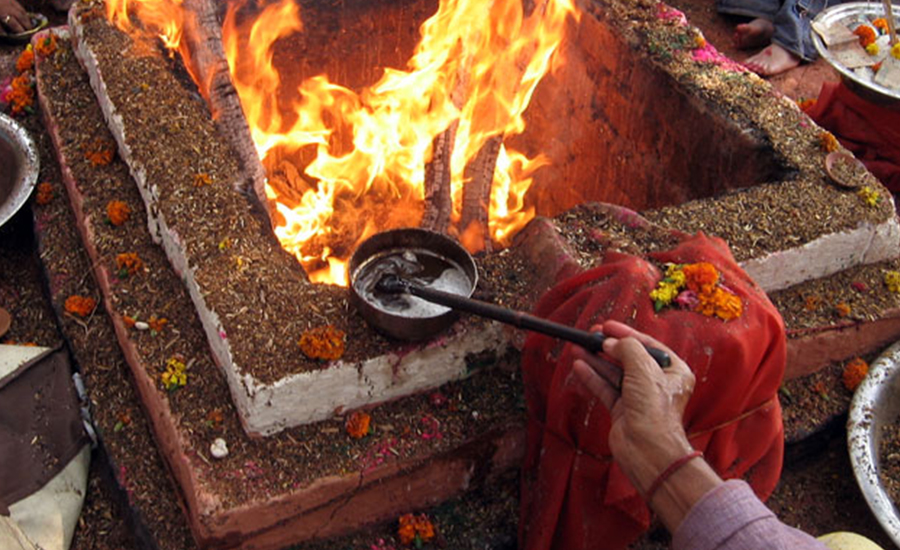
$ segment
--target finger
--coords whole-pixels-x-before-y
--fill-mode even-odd
[[[580,360],[589,366],[612,387],[618,391],[621,386],[622,372],[621,368],[602,358],[579,347],[573,349],[574,360]]]
[[[661,342],[649,335],[639,331],[632,327],[618,321],[608,320],[601,327],[604,334],[611,337],[620,338],[633,337],[645,344],[659,348],[666,352],[673,353],[671,349]]]
[[[30,21],[27,14],[23,15],[16,13],[8,14],[9,19],[3,18],[4,23],[11,33],[16,34],[24,32],[30,28]]]
[[[589,392],[599,398],[608,411],[611,411],[619,397],[619,392],[610,385],[608,381],[598,374],[589,364],[582,360],[578,359],[573,362],[573,373]]]

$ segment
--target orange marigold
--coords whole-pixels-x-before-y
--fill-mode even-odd
[[[34,55],[32,49],[29,47],[24,50],[20,55],[17,60],[16,65],[16,70],[20,73],[32,70],[34,66]]]
[[[851,307],[845,302],[840,302],[835,305],[835,312],[839,318],[843,318],[849,316],[851,312]]]
[[[818,308],[820,302],[820,298],[815,295],[808,295],[805,300],[805,309],[808,311],[813,311]]]
[[[64,306],[66,312],[82,317],[87,317],[96,308],[96,301],[89,297],[85,297],[78,295],[71,295],[66,300]]]
[[[356,411],[349,416],[345,424],[346,431],[349,436],[355,439],[359,439],[366,436],[369,432],[371,421],[371,415],[361,411]]]
[[[835,136],[831,132],[823,131],[820,135],[820,145],[823,150],[830,153],[836,151],[839,147],[839,143]]]
[[[872,21],[872,26],[879,30],[882,34],[887,33],[889,29],[888,24],[886,19],[882,17],[883,18],[878,18]]]
[[[11,111],[14,116],[30,110],[34,102],[34,88],[30,73],[25,73],[12,80],[10,92],[6,95],[6,100],[11,107]]]
[[[133,275],[143,268],[143,263],[136,253],[123,253],[116,256],[116,264],[119,271],[119,276],[124,277],[129,275]]]
[[[807,111],[816,105],[818,99],[814,98],[803,98],[805,99],[798,100],[797,103],[801,110]]]
[[[91,142],[84,145],[83,148],[85,158],[91,163],[92,167],[109,165],[113,160],[115,153],[115,146],[107,140],[101,139],[96,139]]]
[[[711,286],[717,284],[719,277],[719,273],[713,265],[707,262],[701,262],[697,263],[684,265],[682,269],[686,278],[686,285],[688,289],[698,293],[709,291]]]
[[[860,45],[864,48],[869,45],[875,42],[877,35],[876,31],[871,27],[867,25],[860,25],[852,32],[859,37],[859,41]]]
[[[125,201],[113,200],[108,202],[106,208],[107,218],[110,223],[115,226],[120,226],[127,221],[131,213],[131,209]]]
[[[58,45],[55,33],[50,32],[44,39],[38,41],[34,48],[36,53],[43,57],[49,56],[56,52]]]
[[[37,204],[42,206],[50,203],[54,197],[54,193],[53,186],[47,182],[43,182],[38,185],[35,200]]]
[[[861,358],[857,357],[848,362],[845,366],[842,375],[842,380],[846,388],[852,392],[859,386],[869,370],[869,366],[867,362]]]
[[[715,316],[726,321],[740,317],[743,311],[743,305],[740,297],[717,286],[711,293],[698,294],[699,302],[696,311],[707,316]]]
[[[327,360],[335,360],[340,358],[344,354],[345,342],[345,333],[330,325],[322,327],[318,327],[305,331],[298,342],[302,352],[308,357],[312,359]]]
[[[402,544],[407,545],[414,543],[418,540],[419,544],[426,542],[434,538],[435,532],[433,524],[425,514],[414,515],[412,514],[405,514],[399,518],[399,523],[398,534]]]
[[[168,322],[167,318],[158,318],[154,315],[151,315],[147,322],[149,326],[150,330],[158,333],[162,331]]]
[[[136,320],[133,318],[129,316],[123,316],[123,322],[127,329],[132,329],[135,325]]]
[[[206,173],[199,173],[194,176],[194,185],[198,187],[206,185],[211,185],[212,181],[211,177]]]

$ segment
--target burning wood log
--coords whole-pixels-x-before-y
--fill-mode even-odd
[[[254,196],[267,211],[264,184],[266,175],[253,142],[237,92],[231,80],[222,41],[221,26],[215,3],[211,0],[185,0],[184,5],[188,17],[193,18],[193,24],[186,25],[183,39],[191,56],[190,62],[192,69],[196,71],[195,77],[204,87],[202,91],[208,102],[219,130],[229,141],[235,151],[245,179],[237,182],[241,191]]]
[[[466,166],[464,178],[466,182],[463,192],[461,215],[459,225],[460,234],[464,243],[470,251],[484,251],[489,252],[493,249],[488,227],[490,196],[496,162],[503,139],[503,135],[495,136],[487,141],[472,161]]]
[[[433,153],[432,160],[426,165],[425,178],[425,210],[421,224],[423,228],[443,233],[447,233],[449,227],[452,210],[451,181],[451,165],[452,147],[455,140],[458,124],[454,123],[446,130],[437,136],[433,142]]]

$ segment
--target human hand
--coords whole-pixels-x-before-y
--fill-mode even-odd
[[[589,392],[599,398],[609,411],[611,418],[609,445],[614,458],[638,490],[644,495],[656,479],[671,463],[693,451],[683,428],[683,413],[694,387],[695,377],[684,361],[664,345],[651,337],[619,322],[608,321],[590,330],[603,332],[607,337],[603,346],[604,352],[620,364],[621,368],[580,348],[575,348],[574,374]],[[669,353],[673,364],[663,370],[647,352],[644,345],[656,347]]]
[[[30,17],[23,7],[15,0],[0,0],[0,28],[11,34],[18,34],[33,28],[34,25]]]

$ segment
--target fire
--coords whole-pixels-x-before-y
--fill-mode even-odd
[[[450,128],[453,141],[449,165],[453,210],[449,230],[476,251],[486,235],[503,247],[534,215],[534,208],[526,208],[525,196],[536,170],[547,163],[542,157],[532,159],[502,143],[525,130],[523,115],[540,80],[552,69],[568,18],[579,18],[572,0],[535,0],[531,14],[523,13],[522,0],[442,0],[436,13],[420,26],[420,41],[404,70],[387,68],[378,82],[357,92],[332,81],[325,75],[314,76],[286,94],[273,60],[277,40],[303,30],[299,12],[293,0],[272,1],[254,20],[239,17],[243,3],[231,3],[222,31],[230,70],[259,153],[270,176],[267,188],[276,234],[283,247],[297,257],[313,281],[346,285],[346,261],[358,243],[378,230],[419,225],[424,211],[426,165],[432,158],[435,138]],[[491,141],[501,140],[491,190],[488,227],[459,227],[467,165]],[[144,25],[165,36],[166,43],[177,45],[184,15],[164,15],[181,7],[181,0],[132,0]],[[127,0],[109,0],[111,20],[127,19]]]

